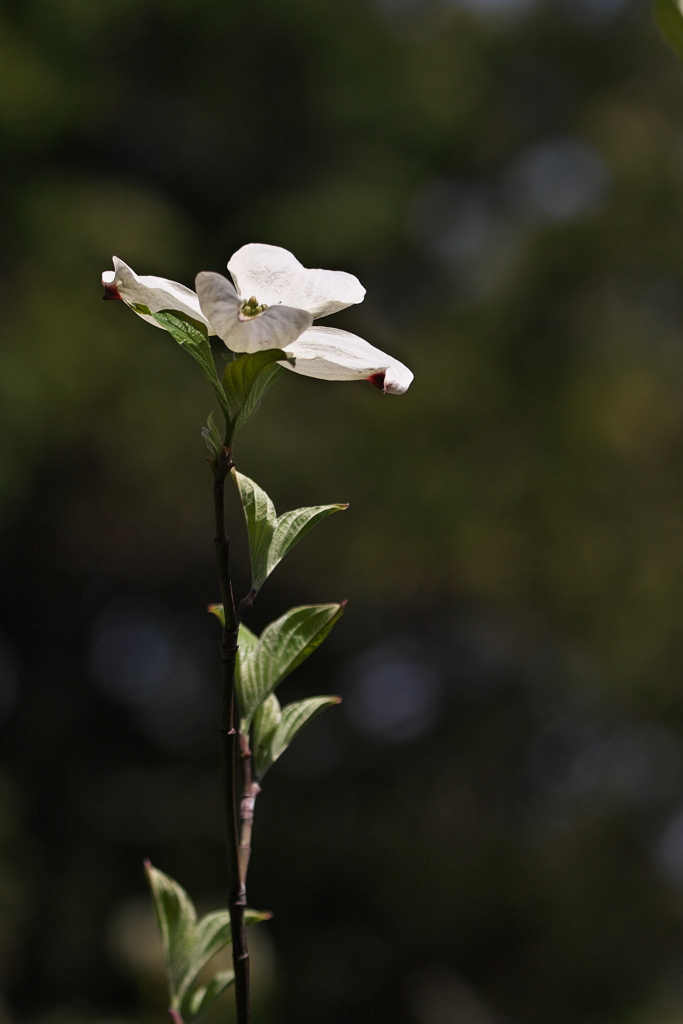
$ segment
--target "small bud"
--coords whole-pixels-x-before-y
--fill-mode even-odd
[[[258,305],[258,301],[256,297],[255,296],[251,296],[248,301],[250,306],[254,308]]]

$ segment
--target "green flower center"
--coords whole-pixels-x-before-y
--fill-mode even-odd
[[[259,304],[255,296],[251,296],[248,300],[243,303],[240,310],[243,315],[247,317],[252,317],[261,314],[268,308],[267,304]]]

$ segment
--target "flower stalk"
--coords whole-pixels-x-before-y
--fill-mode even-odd
[[[228,878],[227,909],[210,913],[199,921],[191,898],[177,882],[147,862],[146,867],[163,948],[169,987],[169,1011],[174,1024],[201,1024],[214,1003],[234,981],[237,1024],[251,1024],[250,969],[246,925],[269,919],[270,913],[247,909],[246,891],[255,804],[265,775],[309,721],[325,708],[340,703],[335,695],[316,696],[282,705],[274,692],[279,684],[320,645],[343,614],[346,602],[298,606],[284,613],[257,636],[241,621],[275,567],[314,526],[349,505],[336,503],[293,509],[278,516],[272,499],[257,483],[235,470],[232,455],[233,436],[252,418],[262,399],[285,369],[324,380],[347,381],[368,380],[386,394],[404,394],[414,375],[402,363],[347,331],[313,325],[313,321],[361,301],[366,291],[353,275],[338,271],[308,270],[290,253],[276,246],[249,244],[234,254],[228,265],[232,280],[206,270],[195,277],[197,292],[165,278],[138,275],[114,256],[114,270],[103,273],[104,298],[122,300],[147,322],[165,330],[191,356],[210,385],[226,420],[226,433],[221,435],[210,413],[202,434],[211,454],[216,554],[221,603],[208,606],[221,623],[222,687],[220,735],[223,802]],[[251,569],[251,588],[236,606],[231,579],[229,538],[226,530],[225,484],[229,474],[234,477],[246,521]],[[220,971],[206,984],[201,970],[231,941],[234,971]],[[228,347],[229,359],[220,378],[208,337],[217,336]]]

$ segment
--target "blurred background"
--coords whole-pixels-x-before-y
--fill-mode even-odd
[[[683,1022],[683,70],[656,35],[645,3],[625,0],[121,0],[5,0],[0,10],[0,566],[0,1019],[3,1024],[160,1024],[168,1020],[158,947],[141,866],[144,856],[182,882],[203,911],[223,905],[225,882],[217,770],[218,626],[204,610],[216,598],[210,479],[200,430],[215,400],[194,365],[166,334],[100,297],[99,276],[115,253],[137,270],[191,283],[198,269],[223,271],[230,254],[249,240],[285,245],[305,264],[354,272],[368,288],[367,301],[333,319],[409,364],[417,378],[404,398],[384,397],[368,384],[332,384],[286,374],[239,440],[238,466],[268,489],[279,509],[348,500],[352,507],[311,534],[268,582],[248,623],[256,630],[294,604],[349,598],[349,610],[324,647],[279,690],[283,699],[337,691],[345,701],[316,720],[268,776],[257,810],[249,902],[275,916],[253,931],[257,1024],[673,1024]],[[232,503],[233,536],[244,540],[238,508]]]

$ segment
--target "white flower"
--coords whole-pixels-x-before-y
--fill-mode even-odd
[[[273,348],[281,348],[294,363],[282,362],[287,368],[301,374],[328,380],[369,380],[386,393],[403,394],[413,379],[413,373],[399,361],[377,349],[358,336],[339,329],[311,326],[314,318],[326,316],[363,300],[366,291],[353,275],[343,272],[304,268],[285,248],[263,244],[248,244],[237,251],[227,264],[234,283],[214,272],[201,272],[196,279],[197,293],[176,282],[152,276],[137,276],[125,263],[114,257],[114,270],[103,273],[104,297],[147,306],[152,314],[167,309],[183,313],[205,324],[210,334],[217,334],[233,352],[248,353]],[[140,314],[146,320],[160,326],[151,316]]]
[[[176,310],[206,325],[210,334],[216,333],[202,312],[196,293],[180,283],[156,276],[139,276],[123,261],[113,256],[114,271],[107,271],[102,274],[102,283],[104,290],[103,299],[120,299],[130,306],[134,303],[147,306],[152,314],[164,310]],[[158,327],[162,326],[151,316],[139,313],[142,318]]]
[[[271,347],[283,348],[295,363],[282,362],[287,368],[304,375],[330,380],[355,380],[368,379],[386,393],[403,394],[413,379],[413,373],[397,360],[375,348],[358,336],[339,329],[310,326],[310,321],[287,342],[284,327],[272,315],[280,311],[287,314],[287,326],[295,327],[294,312],[306,311],[311,319],[327,315],[362,301],[366,291],[354,276],[344,272],[304,268],[294,256],[283,248],[262,244],[249,244],[238,250],[227,264],[235,285],[216,273],[200,273],[195,281],[201,308],[218,335],[232,350],[249,352]],[[268,326],[268,317],[273,317],[272,327]]]

